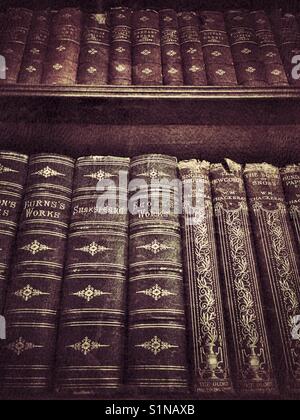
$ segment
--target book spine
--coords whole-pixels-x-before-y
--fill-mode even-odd
[[[222,393],[229,394],[233,393],[230,370],[222,303],[220,277],[218,266],[214,224],[214,220],[209,172],[210,163],[192,160],[179,163],[179,170],[182,181],[186,199],[183,216],[183,239],[184,245],[183,250],[185,265],[186,291],[187,301],[188,331],[190,354],[192,362],[193,389],[198,394],[211,394]]]
[[[161,47],[159,13],[153,10],[141,10],[133,12],[133,84],[138,85],[163,85]]]
[[[132,9],[123,7],[121,8],[112,8],[110,11],[111,33],[110,71],[109,69],[110,79],[110,84],[115,85],[132,85],[132,13]]]
[[[296,235],[298,245],[298,249],[300,252],[300,164],[296,165],[290,165],[285,167],[281,169],[281,177],[284,189],[286,201],[289,211],[291,219]]]
[[[0,80],[1,83],[8,84],[12,84],[17,83],[19,73],[27,39],[31,24],[32,15],[32,11],[22,8],[9,8],[6,14],[6,18],[7,22],[3,33],[2,38],[0,53],[5,59],[6,63],[6,76],[5,80]]]
[[[299,316],[300,306],[300,291],[298,262],[296,256],[293,234],[287,209],[284,200],[284,195],[279,170],[272,165],[264,164],[247,164],[244,172],[257,250],[258,259],[260,266],[262,284],[266,300],[270,325],[272,325],[272,333],[274,357],[277,359],[280,381],[287,393],[299,392],[300,384],[299,355],[299,339],[293,337],[294,317]]]
[[[234,65],[228,37],[226,30],[224,16],[222,12],[208,12],[204,11],[199,13],[200,21],[200,33],[204,57],[207,76],[208,80],[208,84],[216,86],[233,86],[237,85],[237,82]]]
[[[200,35],[199,19],[197,13],[193,12],[184,12],[178,14],[178,18],[180,41],[182,58],[184,77],[185,84],[192,86],[203,86],[207,85],[207,79]]]
[[[267,85],[265,69],[260,61],[259,48],[255,33],[251,27],[250,16],[248,12],[243,10],[236,10],[234,11],[228,11],[225,16],[232,54],[235,66],[238,83],[245,86],[261,87]]]
[[[130,197],[129,276],[129,291],[128,296],[129,304],[127,364],[126,381],[132,392],[142,392],[150,393],[160,391],[173,393],[187,390],[187,370],[186,337],[180,231],[179,217],[175,210],[177,198],[177,192],[172,190],[170,182],[177,179],[177,162],[175,158],[161,155],[145,155],[132,159],[130,169],[130,178],[132,185],[137,185],[139,189],[137,196],[132,189]],[[170,210],[165,209],[163,198],[170,198]],[[162,192],[157,186],[157,182],[162,182]]]
[[[65,8],[58,11],[52,11],[52,17],[51,30],[48,50],[42,79],[42,83],[48,85],[67,85],[74,84],[76,80],[80,48],[81,26],[82,14],[80,10],[75,8]]]
[[[51,14],[49,9],[34,12],[25,50],[19,76],[18,83],[27,84],[31,85],[40,84],[42,79],[43,69],[44,62],[46,58],[48,44],[50,33]]]
[[[10,264],[14,248],[17,229],[21,208],[24,189],[27,173],[28,156],[8,152],[0,151],[0,245],[0,314],[2,314],[5,300],[5,295],[10,268]]]
[[[57,318],[65,258],[65,254],[71,199],[70,201],[74,164],[72,159],[57,155],[42,154],[33,156],[29,159],[29,170],[15,253],[14,265],[8,290],[4,315],[7,323],[7,337],[1,355],[2,390],[20,392],[26,390],[32,392],[48,392],[52,386],[57,328]]]
[[[163,75],[164,85],[175,86],[179,86],[183,85],[183,72],[179,36],[177,14],[175,10],[169,9],[160,10],[160,23],[161,39],[162,57]]]
[[[227,160],[227,168],[221,164],[213,164],[210,171],[217,236],[219,248],[220,260],[226,291],[226,298],[225,315],[231,335],[230,343],[236,389],[243,395],[266,395],[273,396],[276,392],[276,386],[270,353],[270,348],[267,335],[259,284],[260,279],[257,267],[251,231],[251,226],[242,174],[242,166]]]
[[[127,208],[127,187],[129,158],[91,156],[79,158],[76,165],[68,246],[63,293],[57,356],[57,375],[56,386],[57,392],[80,396],[96,394],[100,392],[118,390],[121,385],[123,373],[123,362],[125,331],[125,298],[127,290],[128,217]],[[124,187],[121,183],[124,178]]]
[[[109,57],[110,49],[110,38],[109,17],[107,13],[100,13],[96,14],[86,14],[84,24],[81,42],[81,48],[79,62],[77,81],[80,84],[95,85],[104,85],[108,84]]]
[[[250,13],[250,17],[253,28],[255,32],[260,51],[260,60],[263,64],[265,68],[267,83],[272,86],[287,86],[288,82],[285,71],[276,42],[274,34],[272,30],[270,21],[265,11],[261,10],[262,11],[255,11]]]

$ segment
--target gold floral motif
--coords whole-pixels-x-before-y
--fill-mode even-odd
[[[147,56],[151,54],[151,51],[149,50],[143,50],[141,53],[141,55]]]
[[[88,68],[87,71],[89,74],[93,74],[97,72],[97,69],[94,67],[92,66]]]
[[[88,50],[88,53],[91,55],[96,55],[98,52],[99,51],[94,48],[92,48]]]
[[[33,66],[30,66],[26,68],[26,71],[30,73],[32,73],[36,72],[37,69]]]
[[[35,255],[39,253],[44,251],[53,250],[53,248],[51,248],[46,245],[42,244],[39,241],[35,240],[33,242],[29,244],[22,247],[21,250],[24,250],[29,252],[33,255]]]
[[[97,297],[101,297],[103,295],[110,295],[111,293],[104,292],[96,289],[90,285],[85,288],[85,289],[78,292],[72,293],[73,296],[76,296],[84,299],[88,302],[92,301],[93,299]]]
[[[87,253],[94,257],[96,255],[99,253],[102,253],[106,251],[111,250],[111,248],[108,248],[98,244],[96,242],[92,242],[92,243],[88,245],[81,248],[75,248],[75,251],[79,251]]]
[[[166,289],[161,288],[157,283],[156,285],[148,289],[135,292],[138,294],[143,294],[152,298],[156,301],[157,301],[164,297],[173,296],[171,295],[175,296],[177,295],[171,292]]]
[[[178,346],[174,345],[172,345],[167,342],[162,341],[159,337],[155,336],[151,339],[151,340],[139,345],[135,345],[135,347],[145,349],[153,353],[156,357],[160,352],[171,349],[178,348]]]
[[[245,71],[248,73],[255,73],[257,71],[256,68],[249,66]]]
[[[48,166],[44,168],[32,174],[32,175],[36,175],[41,176],[47,179],[51,177],[61,176],[65,177],[65,174],[63,174],[53,169]]]
[[[271,58],[273,58],[277,55],[273,52],[270,52],[266,54],[266,57]]]
[[[250,54],[252,51],[252,50],[248,48],[244,48],[241,52],[246,55]]]
[[[168,177],[169,175],[154,168],[153,168],[147,173],[143,173],[139,174],[139,176],[150,177],[150,179],[155,180],[157,180],[163,177]]]
[[[19,172],[10,168],[6,167],[0,163],[0,174],[9,173],[17,173]]]
[[[189,54],[193,55],[194,54],[197,52],[197,49],[193,48],[189,48],[186,52]]]
[[[38,348],[43,348],[43,346],[37,345],[34,344],[30,342],[26,342],[26,341],[24,338],[20,337],[15,342],[11,343],[6,346],[7,349],[12,351],[13,352],[18,356],[19,356],[26,351],[32,350]]]
[[[116,52],[121,53],[125,52],[126,50],[126,49],[122,47],[119,47],[115,49]]]
[[[57,63],[52,66],[54,70],[58,71],[62,69],[63,67],[61,64]]]
[[[94,14],[92,17],[92,19],[96,21],[97,23],[101,25],[105,25],[107,20],[107,18],[106,14]]]
[[[226,73],[227,72],[222,69],[218,69],[216,72],[216,74],[220,76],[224,76]]]
[[[104,179],[112,178],[113,176],[113,175],[109,173],[102,170],[99,170],[99,171],[86,175],[84,175],[84,177],[98,180],[99,181],[103,180]]]
[[[178,73],[178,70],[175,68],[170,68],[168,71],[168,73],[174,75]]]
[[[211,54],[212,56],[217,57],[222,56],[222,53],[219,51],[213,51]]]
[[[36,48],[33,48],[29,51],[34,55],[38,55],[40,52],[40,50]]]
[[[67,48],[62,45],[59,46],[55,49],[59,52],[62,52],[66,50],[66,49]]]
[[[140,18],[140,21],[144,22],[144,23],[149,21],[150,19],[146,16],[144,16]]]
[[[102,348],[107,348],[111,346],[107,345],[104,345],[92,340],[87,337],[86,337],[81,341],[72,345],[67,346],[67,348],[71,348],[76,351],[81,353],[85,356],[86,356],[90,353],[95,350],[98,350]]]
[[[282,74],[282,70],[281,72],[279,69],[275,69],[270,73],[276,76],[278,76]]]
[[[169,23],[173,21],[173,18],[169,16],[167,16],[163,18],[163,21]]]
[[[49,295],[49,293],[45,293],[37,289],[34,289],[31,285],[27,285],[22,289],[19,290],[14,293],[15,296],[22,298],[26,302],[30,300],[34,297],[38,297],[42,295]]]
[[[138,246],[137,249],[144,249],[148,251],[150,251],[155,255],[159,254],[161,251],[165,251],[171,249],[172,249],[172,247],[161,243],[156,239],[149,244]]]
[[[167,54],[169,57],[173,57],[177,55],[177,53],[173,50],[169,50],[167,53]]]
[[[153,73],[153,72],[150,68],[146,68],[142,70],[142,73],[146,75],[149,75]]]
[[[120,73],[125,71],[126,69],[127,68],[123,65],[120,64],[115,67],[118,72],[120,72]]]
[[[199,72],[201,69],[201,68],[195,65],[193,66],[190,68],[189,67],[189,71],[191,71],[193,73]]]

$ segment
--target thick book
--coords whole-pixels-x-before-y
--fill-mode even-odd
[[[296,164],[294,165],[289,165],[285,167],[280,170],[282,182],[284,189],[285,194],[285,198],[296,235],[298,246],[298,250],[300,253],[300,164]]]
[[[262,287],[265,297],[265,302],[270,328],[272,328],[272,350],[277,361],[277,366],[279,374],[279,379],[283,389],[290,394],[295,392],[299,393],[300,387],[300,380],[299,357],[300,348],[298,335],[295,336],[294,331],[300,311],[300,290],[298,261],[295,249],[295,241],[284,197],[283,189],[278,168],[268,164],[247,164],[244,170],[244,174],[252,220],[252,223],[261,275]]]
[[[233,86],[237,85],[236,75],[228,35],[226,29],[224,15],[222,12],[208,11],[199,11],[200,33],[208,82],[209,85],[220,86]]]
[[[112,85],[132,85],[132,16],[133,12],[132,9],[124,7],[118,7],[116,8],[111,8],[110,13],[111,41],[109,72],[109,80]]]
[[[221,291],[221,280],[218,265],[217,253],[215,237],[214,218],[209,174],[210,164],[204,161],[191,160],[179,162],[179,172],[186,192],[182,220],[183,244],[183,252],[185,264],[185,279],[187,316],[188,322],[187,326],[190,356],[192,363],[192,385],[195,392],[201,395],[232,394],[233,392],[225,327]]]
[[[179,33],[177,13],[174,9],[164,9],[159,11],[160,17],[161,45],[162,53],[162,57],[163,79],[164,85],[175,86],[180,86],[184,84],[183,75],[182,61],[179,37]]]
[[[225,17],[232,53],[235,66],[238,83],[245,86],[259,87],[267,85],[265,68],[260,61],[260,54],[258,42],[254,31],[251,25],[250,15],[248,11],[244,10],[232,10],[225,13]]]
[[[236,388],[241,395],[258,395],[273,396],[277,390],[270,352],[270,348],[264,316],[260,287],[262,279],[259,277],[254,246],[252,236],[246,193],[243,180],[242,166],[227,159],[226,164],[213,164],[210,171],[219,255],[226,295],[224,310],[231,336],[230,345],[230,355],[232,355],[234,377]]]
[[[145,10],[134,11],[133,16],[133,47],[132,51],[133,57],[133,85],[143,85],[154,86],[163,84],[162,66],[161,47],[160,26],[159,13],[154,10],[145,9]]]
[[[22,61],[26,43],[31,24],[32,16],[32,11],[24,8],[9,8],[5,16],[6,20],[5,27],[2,34],[2,38],[0,44],[0,54],[5,58],[6,66],[6,78],[0,80],[0,83],[11,84],[17,83],[19,73]]]
[[[95,85],[104,85],[108,84],[109,59],[110,47],[110,40],[109,17],[107,13],[86,13],[84,17],[83,28],[81,40],[81,46],[77,78],[77,82],[80,84]]]
[[[15,246],[15,240],[21,208],[24,189],[27,173],[28,156],[10,152],[0,151],[0,314],[2,313],[5,299],[5,295],[10,269],[10,264]]]
[[[58,155],[42,154],[32,156],[29,161],[29,168],[25,195],[15,250],[14,264],[7,294],[4,314],[7,322],[7,338],[1,351],[1,386],[4,391],[19,392],[29,391],[48,392],[52,387],[57,328],[57,319],[65,259],[68,226],[71,202],[71,191],[73,179],[74,161],[70,158]]]
[[[159,392],[172,393],[187,390],[187,369],[186,336],[184,298],[179,217],[176,213],[175,205],[177,192],[172,189],[171,182],[177,179],[177,162],[175,157],[160,155],[144,155],[132,159],[130,167],[130,178],[132,185],[130,193],[129,276],[128,307],[128,326],[126,382],[132,392],[159,393]],[[171,203],[169,212],[165,206],[164,200]]]
[[[19,83],[33,85],[40,84],[42,79],[44,64],[46,57],[50,33],[51,17],[51,13],[49,9],[39,11],[34,11],[31,26],[28,36],[18,80]]]
[[[120,388],[123,376],[127,279],[128,225],[127,200],[127,183],[129,164],[129,158],[90,156],[78,158],[76,165],[67,256],[61,310],[59,336],[57,352],[56,392],[80,396],[96,394],[100,392],[111,392]],[[125,186],[121,183],[125,178]]]
[[[260,51],[260,60],[265,68],[266,80],[269,86],[287,86],[288,82],[287,78],[280,54],[279,50],[276,43],[275,36],[272,29],[270,20],[267,14],[263,9],[258,11],[254,11],[250,13],[250,21],[255,32]]]
[[[179,33],[183,67],[185,85],[196,86],[203,86],[207,85],[207,79],[200,35],[199,18],[197,12],[180,12],[178,15]]]
[[[78,64],[80,49],[81,30],[82,22],[82,12],[76,8],[65,8],[58,11],[53,11],[52,14],[51,30],[46,59],[43,72],[42,83],[48,85],[67,85],[74,84],[76,81]]]

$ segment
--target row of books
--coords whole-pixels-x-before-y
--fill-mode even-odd
[[[170,9],[157,11],[153,10],[133,10],[129,8],[113,8],[105,13],[84,13],[78,8],[64,8],[58,11],[45,10],[35,11],[19,8],[12,8],[0,16],[0,53],[6,61],[6,74],[1,82],[11,84],[19,84],[71,85],[76,83],[86,85],[138,85],[155,86],[159,85],[180,86],[184,85],[197,86],[234,86],[238,85],[251,87],[300,85],[300,78],[296,66],[300,60],[293,58],[300,55],[300,34],[299,19],[291,14],[282,15],[277,9],[270,17],[263,10],[255,11],[239,10],[223,12],[206,11],[194,12],[180,12]]]
[[[7,329],[7,338],[0,341],[0,368],[1,390],[7,392],[42,392],[54,389],[60,394],[99,395],[106,390],[113,395],[125,385],[132,393],[151,392],[164,396],[191,389],[199,395],[233,394],[275,396],[281,391],[289,395],[300,391],[300,287],[299,264],[300,238],[300,164],[279,168],[266,163],[241,165],[228,160],[218,165],[196,160],[178,162],[175,157],[163,155],[145,155],[132,158],[93,156],[76,159],[50,154],[28,156],[2,151],[0,155],[0,266],[1,293]],[[175,210],[182,189],[188,191],[189,205],[183,205],[182,214]],[[164,197],[169,194],[169,211],[162,205]],[[201,207],[193,205],[200,191]],[[174,180],[181,181],[182,188],[174,188]],[[155,197],[160,205],[154,207]]]

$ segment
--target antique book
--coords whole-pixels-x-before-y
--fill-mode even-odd
[[[125,315],[126,311],[125,298],[127,290],[128,215],[127,210],[127,185],[122,186],[122,176],[127,183],[129,164],[129,159],[115,157],[90,156],[77,159],[75,174],[68,248],[68,255],[66,263],[60,321],[60,329],[57,353],[57,369],[56,388],[59,393],[68,393],[81,396],[94,394],[100,391],[110,391],[119,389],[122,383],[125,331]],[[99,202],[109,186],[108,195],[103,202]],[[100,192],[101,182],[104,188]]]
[[[71,192],[73,177],[74,163],[72,159],[59,155],[42,154],[32,156],[29,161],[29,169],[26,189],[18,235],[15,250],[14,264],[7,294],[5,310],[4,314],[7,322],[7,338],[1,354],[1,385],[4,391],[22,392],[26,390],[42,392],[49,391],[52,385],[57,329],[57,320],[65,258],[68,226],[71,203]]]
[[[192,382],[193,390],[198,394],[233,393],[230,369],[228,351],[223,312],[220,277],[218,265],[215,237],[214,220],[209,173],[210,163],[203,161],[191,160],[179,162],[179,172],[186,192],[182,224],[183,238],[183,250],[185,265],[185,274],[186,301],[188,325],[187,329],[189,340],[190,358],[192,362]]]
[[[200,35],[199,18],[197,12],[182,12],[178,14],[179,33],[183,67],[185,85],[198,86],[203,86],[207,85],[207,80],[204,60]]]
[[[128,307],[129,318],[128,327],[126,383],[133,392],[160,392],[171,393],[187,390],[187,368],[186,337],[180,231],[179,216],[176,212],[174,198],[178,191],[172,189],[171,181],[177,180],[177,160],[171,156],[157,155],[145,155],[133,158],[130,167],[130,180],[138,185],[139,193],[137,194],[134,187],[129,193],[131,205],[130,210],[129,263],[130,272],[129,276]],[[172,202],[169,213],[164,206],[164,200]]]
[[[267,307],[267,313],[272,331],[272,349],[277,361],[280,382],[286,393],[300,392],[300,372],[299,363],[300,341],[293,333],[296,318],[300,312],[300,290],[298,261],[295,249],[295,241],[284,197],[283,189],[278,168],[268,164],[247,164],[244,173],[256,244],[258,258],[261,274],[261,279]]]
[[[178,20],[176,11],[172,9],[164,9],[160,11],[160,23],[161,41],[162,57],[163,77],[164,85],[177,86],[183,85],[183,73],[178,26]]]
[[[263,64],[265,68],[266,80],[269,85],[276,86],[287,86],[288,82],[278,47],[277,46],[274,34],[271,27],[271,23],[266,12],[262,10],[257,11],[250,12],[250,19],[255,32],[260,51],[260,60]]]
[[[33,85],[41,83],[43,72],[43,68],[46,57],[50,33],[51,17],[51,13],[49,9],[39,11],[34,11],[31,26],[28,36],[18,80],[19,83]]]
[[[99,85],[106,85],[108,82],[109,58],[110,46],[110,33],[108,15],[107,13],[86,13],[84,19],[81,43],[77,80],[78,84]]]
[[[111,43],[110,54],[109,76],[110,84],[115,85],[132,85],[132,13],[132,9],[124,7],[110,8]]]
[[[300,164],[294,165],[289,165],[284,168],[280,170],[282,182],[284,189],[285,194],[285,198],[296,235],[296,237],[298,244],[298,251],[300,252]]]
[[[49,85],[67,85],[74,84],[76,80],[80,48],[82,13],[78,8],[64,8],[57,11],[52,11],[52,17],[51,30],[49,42],[49,47],[47,53],[42,80],[42,83]]]
[[[258,87],[267,85],[266,78],[265,69],[263,65],[260,61],[260,52],[255,32],[251,26],[250,16],[248,12],[244,10],[232,10],[225,13],[226,24],[234,62],[238,81],[240,85]]]
[[[224,16],[222,12],[202,11],[199,13],[200,21],[200,34],[202,45],[205,63],[208,82],[209,85],[224,86],[232,86],[237,85],[235,70],[230,46],[226,29]]]
[[[6,22],[5,29],[3,32],[0,44],[0,54],[5,58],[6,64],[6,80],[0,79],[0,83],[5,83],[12,84],[17,83],[19,73],[26,43],[31,23],[32,15],[32,11],[24,8],[9,8],[6,14]]]
[[[0,314],[3,312],[4,300],[6,290],[7,282],[9,275],[11,258],[13,254],[18,223],[22,202],[23,193],[26,180],[28,157],[17,153],[0,151]]]
[[[231,334],[229,342],[231,346],[232,363],[236,388],[241,395],[273,395],[277,392],[276,385],[270,352],[270,347],[267,335],[260,289],[261,279],[258,272],[245,190],[241,166],[227,159],[226,164],[213,164],[210,171],[217,237],[220,261],[226,293],[226,298],[224,308],[225,314]]]
[[[154,10],[145,9],[145,10],[134,11],[133,16],[133,48],[132,52],[133,58],[133,84],[138,85],[160,85],[163,83],[162,70],[161,43],[159,13]]]

